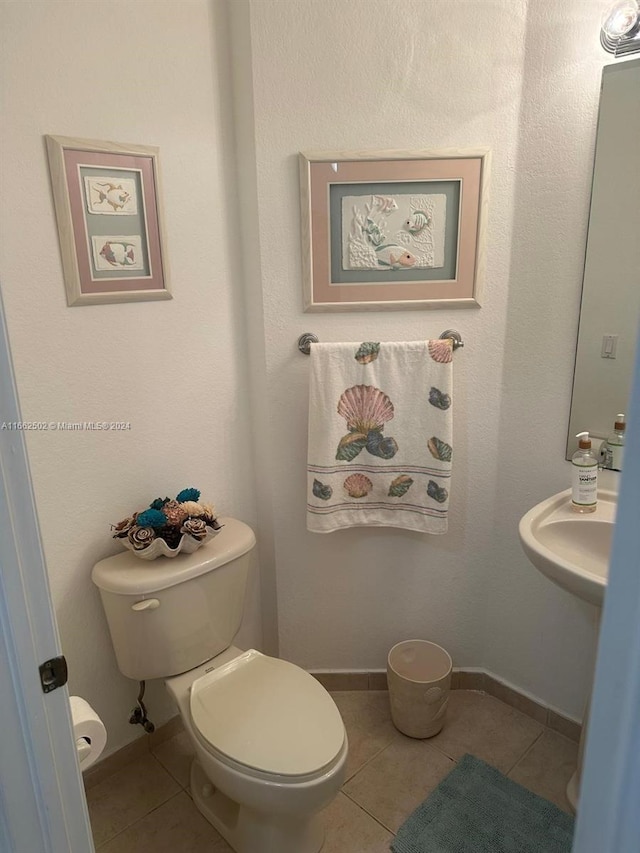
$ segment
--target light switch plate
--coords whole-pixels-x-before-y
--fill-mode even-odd
[[[616,358],[616,354],[618,339],[618,335],[604,335],[602,341],[601,358],[607,358],[614,359]]]

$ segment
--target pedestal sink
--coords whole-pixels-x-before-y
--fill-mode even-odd
[[[610,551],[617,504],[617,493],[599,489],[596,512],[583,514],[572,511],[570,489],[557,494],[538,504],[523,516],[519,524],[519,535],[522,546],[531,563],[548,578],[567,591],[597,607],[597,625],[607,584]],[[588,718],[588,704],[584,715],[577,768],[567,786],[567,796],[575,810],[577,804],[585,736]]]
[[[582,514],[574,512],[571,507],[571,490],[565,490],[538,504],[523,516],[519,525],[519,535],[524,550],[532,564],[559,586],[590,603],[601,608],[606,588],[611,542],[617,503],[617,493],[604,490],[599,491],[596,512]]]

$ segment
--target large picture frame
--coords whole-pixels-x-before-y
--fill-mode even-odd
[[[158,148],[148,146],[48,135],[46,141],[68,306],[165,299],[171,299],[161,205]]]
[[[490,150],[482,148],[469,150],[456,149],[413,151],[397,150],[350,152],[303,152],[299,153],[304,304],[304,312],[427,309],[447,307],[480,307],[484,260],[484,235],[487,215]]]

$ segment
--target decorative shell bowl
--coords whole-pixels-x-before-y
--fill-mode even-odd
[[[111,524],[113,538],[119,539],[122,545],[141,559],[149,561],[162,556],[172,558],[183,552],[189,554],[194,552],[218,533],[221,528],[213,505],[200,502],[200,491],[192,486],[179,492],[173,500],[168,497],[154,499],[148,507],[125,518],[117,524]]]
[[[121,544],[133,553],[139,558],[145,560],[153,560],[162,556],[172,558],[181,553],[191,554],[197,550],[203,545],[215,537],[222,530],[222,526],[217,529],[207,526],[207,535],[201,540],[197,540],[192,537],[187,535],[183,535],[177,547],[173,550],[163,538],[157,538],[148,546],[142,550],[135,549],[131,542],[127,538],[120,539]]]

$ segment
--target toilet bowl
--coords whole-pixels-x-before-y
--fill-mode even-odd
[[[98,562],[91,575],[100,592],[120,672],[138,682],[161,677],[175,702],[196,754],[191,771],[191,793],[198,808],[237,853],[318,853],[324,841],[320,813],[337,794],[344,780],[348,745],[344,725],[333,699],[315,678],[294,664],[251,650],[243,651],[231,644],[241,624],[250,561],[255,545],[254,533],[244,522],[222,518],[223,529],[215,538],[191,554],[182,553],[170,560],[140,561],[130,551]]]
[[[344,780],[348,747],[343,722],[332,698],[314,678],[295,665],[251,650],[243,652],[233,647],[215,659],[187,673],[166,680],[167,689],[175,701],[196,754],[191,771],[191,793],[199,809],[238,853],[318,853],[325,838],[319,814],[336,796]]]

